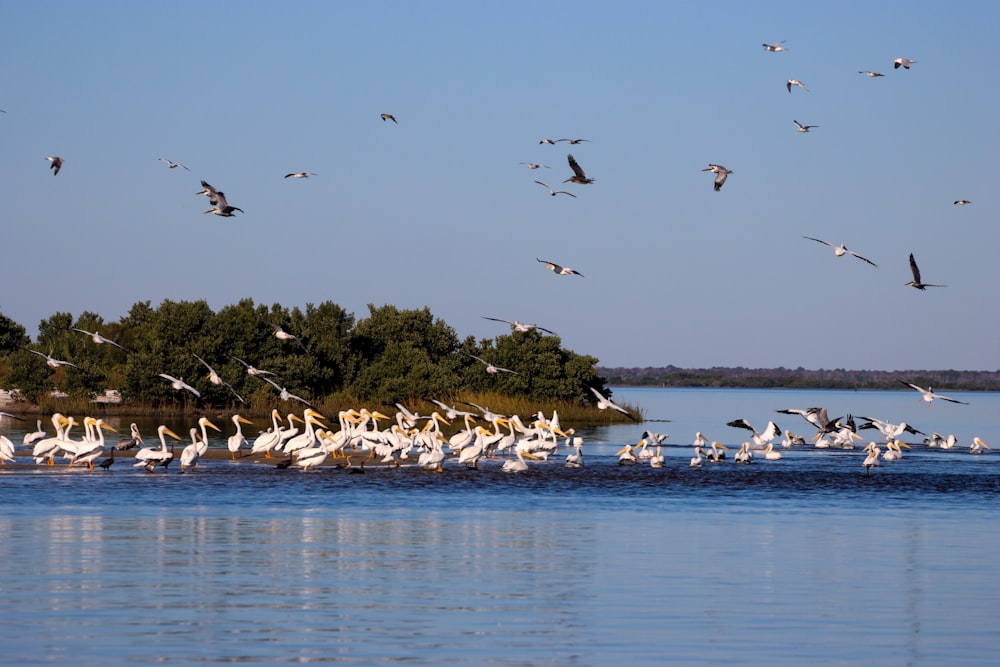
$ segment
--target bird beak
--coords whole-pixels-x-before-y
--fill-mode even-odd
[[[253,425],[253,422],[241,416],[238,416],[237,419],[240,423],[248,424],[249,425]]]
[[[164,434],[169,436],[177,440],[181,440],[181,437],[168,428],[164,428]]]
[[[116,433],[118,432],[115,428],[108,424],[101,422],[100,427],[106,430]]]
[[[221,432],[221,429],[209,420],[207,418],[205,421],[205,425],[217,431]]]

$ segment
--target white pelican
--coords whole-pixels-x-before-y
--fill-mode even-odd
[[[716,192],[720,191],[727,179],[728,175],[734,172],[721,165],[710,163],[709,166],[700,171],[710,171],[716,174],[716,177],[714,181],[714,189]]]
[[[574,174],[574,175],[569,178],[564,180],[563,182],[571,182],[579,184],[591,184],[595,182],[595,179],[587,178],[583,170],[571,154],[567,156],[569,165]]]
[[[928,287],[947,287],[947,285],[932,284],[922,283],[919,269],[915,261],[914,255],[910,253],[909,258],[909,262],[913,280],[906,283],[904,285],[912,286],[919,290],[924,290]]]
[[[707,454],[708,459],[710,462],[717,463],[724,461],[728,448],[723,444],[713,441],[711,444],[711,450]]]
[[[704,459],[703,460],[702,453],[703,453],[701,447],[695,446],[695,457],[691,458],[689,463],[689,467],[696,468],[700,468]]]
[[[383,121],[390,120],[393,122],[398,124],[398,122],[395,117],[391,114],[386,113],[382,113],[381,112],[380,117]]]
[[[279,391],[280,398],[285,401],[291,400],[295,400],[303,404],[308,407],[312,407],[310,403],[303,398],[289,392],[286,388],[279,385],[270,379],[264,376],[260,376],[261,379],[270,384]]]
[[[785,429],[785,438],[781,441],[782,446],[788,448],[797,445],[806,445],[804,438],[795,434],[788,429]]]
[[[567,455],[565,462],[565,467],[570,468],[578,468],[583,467],[584,463],[582,452],[582,444],[579,443],[574,445],[575,452]]]
[[[80,328],[72,327],[71,330],[85,334],[91,337],[92,342],[98,345],[107,343],[120,349],[125,350],[125,348],[116,342],[109,339],[103,336],[98,332],[90,332]]]
[[[459,454],[458,462],[472,468],[478,469],[478,460],[485,455],[486,449],[486,437],[490,435],[490,431],[481,426],[475,427],[475,439],[473,443],[462,448]]]
[[[866,76],[870,78],[881,77],[885,75],[879,72],[871,71],[859,71],[858,73],[864,74]]]
[[[589,385],[588,388],[593,393],[597,400],[597,404],[596,407],[600,410],[604,410],[611,409],[619,412],[627,416],[634,421],[638,420],[626,409],[616,404],[602,394],[595,388]]]
[[[783,40],[770,44],[766,43],[762,44],[763,47],[766,52],[783,52],[788,50],[782,46],[785,40]]]
[[[264,453],[266,458],[271,458],[271,450],[281,442],[281,437],[282,427],[279,422],[280,416],[279,411],[275,408],[271,412],[273,428],[260,434],[254,441],[251,448],[251,454]]]
[[[805,421],[813,426],[822,433],[832,432],[836,428],[835,424],[836,420],[830,421],[826,408],[818,407],[812,407],[807,409],[790,409],[776,410],[776,412],[784,414],[797,414],[802,417]]]
[[[153,473],[156,466],[160,466],[167,467],[174,457],[172,442],[169,451],[166,444],[165,436],[169,436],[175,440],[181,440],[174,432],[164,425],[160,425],[157,430],[161,445],[159,449],[152,447],[146,447],[139,450],[135,456],[137,463],[132,467],[145,467],[149,473]]]
[[[185,473],[185,468],[195,465],[200,457],[199,449],[198,428],[191,427],[189,431],[192,443],[184,447],[181,453],[180,460],[180,465],[181,473]]]
[[[159,157],[158,160],[165,162],[169,169],[174,169],[178,167],[182,167],[186,170],[190,171],[190,169],[184,165],[180,163],[173,162],[163,157]]]
[[[858,430],[877,429],[883,436],[887,443],[892,441],[901,436],[904,432],[916,435],[927,435],[911,426],[904,421],[897,424],[877,419],[865,417],[859,417],[869,422],[857,428]]]
[[[103,419],[96,419],[89,417],[84,421],[90,420],[88,426],[91,436],[93,439],[89,450],[85,447],[81,447],[71,461],[71,465],[77,463],[87,464],[88,469],[93,470],[94,468],[93,462],[104,453],[105,445],[104,430],[108,430],[114,432],[118,431],[108,424],[104,423]]]
[[[888,443],[885,453],[882,456],[883,460],[890,461],[897,461],[903,459],[902,447],[906,447],[909,448],[909,446],[899,440],[893,440]]]
[[[158,376],[170,382],[173,389],[178,390],[176,391],[187,390],[193,394],[199,399],[201,396],[200,392],[180,379],[164,373],[160,373]]]
[[[303,171],[301,172],[294,172],[286,174],[283,178],[288,179],[286,178],[305,179],[311,177],[309,176],[319,175],[313,172]]]
[[[0,464],[6,465],[6,461],[15,462],[15,448],[13,442],[5,435],[0,434]]]
[[[705,436],[699,431],[696,435],[693,445],[696,447],[704,447],[709,442]]]
[[[962,206],[973,203],[969,200],[960,199],[953,202],[954,205]]]
[[[22,441],[24,446],[32,446],[37,441],[45,438],[47,434],[42,426],[42,420],[38,419],[36,422],[36,430],[33,432],[25,433]],[[1,413],[5,416],[9,416],[5,413]]]
[[[199,456],[204,456],[208,450],[208,443],[206,427],[210,427],[216,431],[221,433],[221,429],[213,423],[206,417],[201,417],[198,421],[198,426],[199,424],[201,438],[199,442]]]
[[[318,446],[319,440],[315,428],[317,425],[324,429],[327,428],[325,424],[319,420],[325,418],[320,413],[308,407],[303,413],[304,419],[304,427],[303,432],[291,438],[275,449],[289,453],[302,449],[311,448]]]
[[[981,454],[985,453],[985,451],[990,449],[980,437],[974,437],[972,446],[970,444],[970,453],[975,454]]]
[[[764,451],[765,460],[778,460],[782,459],[782,453],[773,449],[773,444],[769,443]]]
[[[894,69],[901,67],[908,70],[912,64],[914,64],[917,62],[906,58],[901,57],[893,60]]]
[[[234,461],[237,453],[248,444],[246,438],[242,432],[241,424],[246,424],[251,425],[254,423],[238,414],[234,414],[231,419],[236,429],[236,433],[228,438],[227,442],[227,446]]]
[[[25,347],[24,349],[32,353],[42,357],[46,360],[46,364],[55,370],[61,366],[68,366],[79,369],[80,367],[70,362],[56,359],[51,356],[36,350]]]
[[[56,434],[53,436],[40,439],[35,441],[32,451],[32,455],[37,465],[45,461],[47,465],[54,465],[54,458],[59,448],[59,444],[64,437],[65,431],[69,424],[69,420],[63,415],[57,412],[50,417]]]
[[[516,452],[517,458],[505,461],[501,469],[504,472],[523,472],[528,470],[528,465],[524,458],[526,457],[534,460],[536,457],[529,452],[519,450]]]
[[[638,461],[635,455],[631,444],[627,444],[615,454],[618,456],[618,465],[633,465]],[[644,443],[646,441],[641,441],[640,444]]]
[[[570,267],[560,265],[550,261],[536,258],[537,261],[546,265],[545,268],[552,271],[554,274],[563,276],[576,275],[583,277],[583,274],[576,270]]]
[[[541,181],[535,180],[534,182],[548,189],[550,195],[554,197],[559,194],[563,194],[576,198],[576,195],[567,191],[559,190],[554,190],[551,186],[546,183]]]
[[[812,240],[825,245],[833,249],[836,257],[839,258],[847,254],[851,255],[877,268],[877,265],[873,262],[865,257],[846,248],[846,246],[842,243],[839,245],[835,245],[827,241],[812,237],[804,236],[805,239]]]
[[[734,457],[734,462],[737,464],[750,464],[752,460],[752,454],[749,448],[749,443],[743,442]]]
[[[965,405],[969,405],[969,403],[935,393],[931,387],[926,388],[926,389],[914,384],[900,380],[899,382],[921,393],[921,398],[919,399],[927,403],[927,407],[930,408],[933,400],[936,398],[945,401]]]
[[[20,421],[24,420],[20,417],[11,413],[0,411],[0,422],[2,422],[4,418],[8,418]],[[40,419],[39,421],[39,430],[40,428]]]
[[[881,449],[872,442],[867,449],[869,453],[862,463],[866,470],[866,475],[869,475],[871,468],[879,466],[879,457],[881,453]]]
[[[511,373],[509,374],[520,375],[516,371],[496,366],[475,355],[468,354],[468,356],[480,362],[485,365],[485,369],[488,374],[494,375],[500,372]]]
[[[753,435],[753,441],[756,446],[760,448],[764,448],[770,444],[777,437],[781,435],[781,431],[773,421],[769,421],[767,426],[763,432],[758,433],[746,419],[738,419],[727,423],[728,426],[749,430]]]
[[[816,128],[821,127],[816,125],[803,125],[798,121],[793,119],[793,123],[797,126],[797,131],[803,133],[808,133],[812,128]]]
[[[957,437],[953,434],[949,434],[946,438],[942,438],[939,445],[940,449],[952,449],[956,446],[957,442]]]
[[[283,330],[281,326],[270,321],[269,324],[273,330],[273,335],[278,339],[282,341],[294,341],[300,346],[303,351],[307,351],[300,338]]]
[[[786,82],[786,87],[788,92],[791,93],[792,86],[797,86],[807,91],[808,93],[809,89],[805,85],[805,84],[800,81],[796,79],[788,79]]]
[[[534,170],[540,168],[550,168],[549,166],[536,163],[528,162],[521,162],[518,164],[526,165],[530,170]]]
[[[657,444],[655,453],[649,460],[650,466],[654,468],[660,468],[664,467],[665,463],[665,457],[661,453],[661,447]]]
[[[211,383],[217,386],[225,386],[239,401],[245,405],[246,401],[239,395],[231,385],[224,381],[218,373],[203,359],[199,355],[192,353],[209,371],[207,378]]]
[[[275,373],[255,368],[246,362],[234,356],[230,357],[235,360],[241,364],[246,367],[248,374],[253,376],[258,377],[265,375],[275,375]]]
[[[540,143],[538,144],[543,144],[554,145],[559,141],[563,141],[561,140],[555,140],[544,138],[538,142]]]
[[[53,175],[57,175],[62,167],[64,160],[63,158],[56,156],[49,156],[44,159],[50,161],[50,168],[53,172]]]
[[[511,321],[503,319],[483,316],[484,319],[507,323],[513,332],[524,333],[534,330],[541,331],[551,334],[556,335],[553,331],[546,329],[535,324],[523,323],[516,320],[515,321]]]

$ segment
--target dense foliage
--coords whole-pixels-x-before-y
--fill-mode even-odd
[[[585,405],[594,403],[588,387],[606,388],[595,370],[596,358],[563,349],[559,338],[533,332],[508,334],[477,342],[472,336],[461,341],[452,327],[432,315],[429,309],[401,310],[389,305],[368,307],[368,318],[359,320],[331,302],[289,309],[276,304],[267,307],[246,299],[215,312],[203,301],[165,301],[156,309],[148,302],[136,303],[119,322],[106,322],[97,313],[57,313],[40,323],[37,341],[33,345],[24,327],[0,314],[0,388],[17,389],[22,397],[35,402],[55,389],[76,397],[91,397],[107,389],[117,389],[125,401],[161,406],[195,400],[193,394],[177,391],[159,374],[166,373],[197,387],[205,404],[230,405],[237,400],[228,387],[212,385],[207,379],[208,370],[195,355],[205,360],[236,392],[249,401],[273,402],[276,388],[248,372],[237,359],[275,374],[269,377],[290,392],[314,402],[339,394],[384,404],[420,397],[445,398],[461,392],[491,392],[540,400],[558,400]],[[483,364],[468,355],[475,355],[518,373],[489,375]],[[49,368],[44,357],[28,352],[26,347],[78,366]],[[99,344],[73,328],[96,333],[121,345]],[[277,339],[273,325],[298,337],[299,341]]]

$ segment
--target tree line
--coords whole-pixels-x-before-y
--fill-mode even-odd
[[[159,407],[195,400],[193,394],[175,391],[161,373],[184,379],[202,393],[202,403],[221,406],[239,403],[228,387],[212,385],[206,378],[207,370],[195,355],[205,360],[246,401],[274,402],[276,388],[251,375],[236,359],[274,373],[273,379],[290,392],[312,402],[334,399],[390,403],[416,398],[446,398],[462,392],[489,392],[532,399],[590,405],[595,401],[587,387],[606,388],[595,369],[598,359],[562,348],[560,337],[533,332],[504,334],[492,339],[459,338],[455,330],[425,308],[402,310],[390,305],[368,307],[368,317],[359,320],[332,301],[288,309],[277,303],[269,307],[246,299],[214,312],[205,301],[165,301],[155,308],[148,301],[137,303],[118,321],[106,322],[99,314],[87,311],[74,318],[70,313],[58,312],[39,323],[37,341],[31,342],[25,327],[0,313],[0,387],[17,390],[21,398],[35,402],[56,389],[76,397],[92,397],[110,388],[118,390],[124,401]],[[516,372],[491,375],[471,354]],[[45,357],[27,351],[27,347],[76,365],[50,368]],[[73,328],[96,333],[121,345],[99,344]],[[272,323],[297,336],[303,342],[277,339]]]

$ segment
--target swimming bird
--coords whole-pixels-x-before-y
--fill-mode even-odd
[[[391,120],[393,122],[398,124],[398,122],[395,117],[391,114],[386,113],[382,113],[381,112],[380,117],[383,121]]]
[[[744,465],[750,464],[752,461],[752,454],[749,448],[749,443],[743,442],[734,457],[734,463]]]
[[[53,175],[57,175],[62,167],[64,161],[63,158],[56,156],[50,156],[45,158],[46,160],[50,161],[50,168],[53,172]]]
[[[518,164],[526,165],[530,170],[534,170],[540,168],[550,168],[549,166],[536,163],[528,162],[521,162]]]
[[[164,373],[160,373],[159,376],[171,383],[172,388],[178,391],[185,390],[190,392],[200,399],[201,395],[199,391],[183,381],[183,380]]]
[[[275,375],[275,373],[255,368],[246,362],[234,356],[230,357],[246,367],[248,374],[253,376],[258,377],[265,375]]]
[[[833,249],[836,257],[839,258],[847,254],[849,254],[877,268],[876,264],[870,260],[846,248],[845,244],[835,245],[826,241],[813,237],[803,236],[803,238],[815,241],[828,246]]]
[[[970,454],[984,454],[986,450],[990,449],[980,437],[974,437],[972,446],[970,444]]]
[[[545,268],[550,270],[557,275],[561,275],[565,276],[572,275],[577,275],[583,277],[583,274],[576,270],[570,267],[566,267],[547,260],[543,260],[536,258],[537,261],[546,265]]]
[[[568,454],[565,461],[564,467],[569,468],[578,468],[583,467],[584,463],[582,452],[582,444],[574,444],[574,453]]]
[[[697,446],[695,448],[695,456],[691,458],[689,463],[689,467],[696,468],[700,468],[703,462],[703,452],[701,447]]]
[[[213,385],[220,386],[225,386],[244,406],[247,402],[241,397],[231,385],[223,380],[219,374],[203,359],[199,355],[192,353],[209,371],[207,378]]]
[[[773,449],[773,444],[770,442],[764,450],[765,460],[778,460],[782,459],[782,453]]]
[[[729,174],[733,173],[732,171],[718,164],[710,163],[709,166],[700,171],[710,171],[716,174],[716,177],[714,181],[714,191],[719,192],[726,181]]]
[[[866,471],[866,475],[870,475],[870,470],[874,467],[879,467],[879,457],[881,453],[881,449],[872,442],[867,449],[868,453],[867,457],[862,461]]]
[[[270,322],[269,323],[273,330],[273,335],[278,339],[282,341],[294,341],[300,346],[303,351],[307,351],[305,346],[300,338],[283,330],[283,328],[277,324]]]
[[[947,287],[947,285],[933,284],[929,284],[921,282],[921,277],[919,269],[914,259],[914,255],[910,253],[909,258],[909,262],[913,280],[906,283],[904,285],[912,286],[919,290],[924,290],[928,287]]]
[[[184,165],[180,163],[176,163],[162,157],[160,157],[157,159],[166,163],[169,169],[174,169],[178,167],[182,167],[186,170],[190,171],[190,169]]]
[[[665,457],[661,453],[661,446],[657,445],[656,447],[655,454],[649,459],[649,463],[651,467],[656,468],[660,468],[664,467],[665,463]]]
[[[36,422],[36,431],[25,433],[22,440],[22,444],[27,447],[32,445],[36,442],[46,437],[47,435],[42,425],[42,420],[38,419]],[[21,418],[5,412],[0,412],[0,422],[5,417],[11,417],[20,420]]]
[[[963,206],[971,203],[973,203],[969,200],[960,199],[953,202],[954,206],[955,205]]]
[[[534,460],[537,458],[529,452],[518,449],[516,452],[516,458],[505,461],[501,469],[504,472],[524,472],[528,470],[528,465],[524,457]]]
[[[546,329],[535,324],[524,323],[517,321],[510,321],[503,319],[489,317],[483,316],[484,319],[501,322],[509,324],[513,332],[524,333],[534,330],[541,331],[551,334],[556,335],[553,331]]]
[[[797,86],[809,92],[809,90],[804,83],[796,79],[788,79],[786,82],[786,86],[788,93],[791,93],[792,86]]]
[[[633,465],[637,463],[637,458],[634,453],[632,444],[627,444],[616,453],[618,457],[618,466]]]
[[[504,372],[516,375],[520,374],[512,370],[496,366],[475,355],[468,354],[468,356],[484,364],[486,372],[491,375],[495,375],[499,372]]]
[[[766,52],[783,52],[788,50],[782,46],[785,40],[783,40],[770,44],[766,43],[762,44],[763,47]]]
[[[893,60],[894,69],[901,67],[908,70],[912,64],[914,64],[917,62],[906,58],[901,57]]]
[[[103,336],[98,332],[91,332],[81,329],[82,328],[71,327],[71,330],[85,334],[91,337],[92,342],[98,345],[107,343],[120,349],[125,350],[125,348],[116,342],[109,339]]]
[[[302,179],[308,178],[313,175],[318,175],[312,172],[303,171],[301,172],[295,172],[289,173],[284,176],[285,179],[289,178]]]
[[[600,410],[604,410],[611,409],[619,412],[625,415],[634,421],[638,421],[628,410],[616,404],[602,394],[595,388],[588,385],[588,389],[593,393],[597,400],[597,404],[596,407]]]
[[[572,182],[580,184],[591,184],[595,182],[595,179],[587,178],[583,170],[572,155],[570,153],[567,157],[569,166],[574,173],[574,175],[562,182]]]
[[[551,196],[555,196],[559,194],[564,194],[576,198],[576,195],[571,193],[567,191],[559,190],[555,190],[550,186],[546,183],[541,181],[535,180],[534,182],[547,188]]]
[[[923,388],[915,384],[899,380],[897,381],[907,386],[916,391],[920,392],[921,396],[919,400],[927,403],[927,408],[930,408],[934,399],[938,399],[949,402],[966,405],[969,405],[969,403],[945,396],[934,392],[932,387]]]
[[[866,76],[870,78],[881,77],[885,75],[879,72],[871,71],[859,71],[858,73],[864,74]]]
[[[32,353],[42,357],[46,360],[46,364],[55,370],[61,366],[68,366],[79,369],[79,366],[67,361],[59,360],[54,358],[50,355],[25,347],[24,349]]]
[[[793,119],[793,123],[797,126],[797,131],[800,132],[805,133],[809,132],[811,128],[817,128],[820,126],[812,125],[803,125],[798,121]]]
[[[279,391],[280,398],[285,401],[291,400],[295,400],[311,408],[312,406],[308,401],[301,397],[290,393],[286,388],[279,385],[266,376],[257,376],[261,379],[270,384]]]

